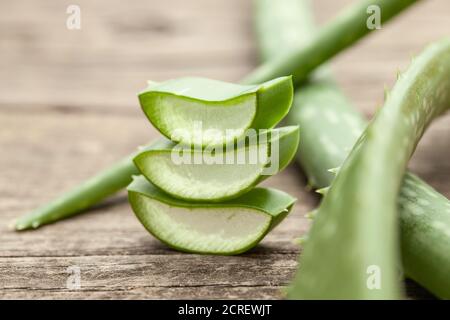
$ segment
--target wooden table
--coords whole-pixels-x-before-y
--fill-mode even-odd
[[[251,18],[251,1],[235,0],[156,1],[142,0],[127,2],[117,0],[75,1],[81,8],[82,30],[66,29],[66,9],[69,3],[58,1],[5,0],[0,4],[0,298],[279,298],[283,287],[289,282],[296,268],[299,251],[293,239],[306,233],[309,223],[303,215],[317,204],[318,197],[305,190],[305,178],[294,165],[263,184],[278,187],[300,198],[290,217],[253,250],[240,256],[228,257],[183,254],[169,249],[151,237],[137,221],[127,203],[126,194],[122,193],[93,210],[71,219],[30,232],[16,233],[7,228],[11,220],[37,207],[107,166],[157,135],[140,111],[136,95],[146,84],[147,79],[159,80],[186,75],[197,75],[232,81],[238,80],[258,64]],[[382,104],[384,85],[393,85],[398,68],[404,69],[412,57],[428,43],[450,33],[450,2],[446,0],[428,0],[418,5],[372,36],[336,58],[332,65],[340,84],[356,106],[369,116]],[[423,139],[409,167],[446,196],[450,196],[450,118],[448,114],[436,122]],[[352,1],[318,0],[313,2],[321,24],[335,15],[337,10]],[[73,266],[80,268],[81,288],[68,289],[66,284]],[[410,282],[410,296],[427,297],[426,292]]]

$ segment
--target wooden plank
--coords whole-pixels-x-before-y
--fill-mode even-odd
[[[169,260],[166,255],[156,254],[134,255],[94,256],[64,257],[45,257],[3,258],[0,265],[1,276],[1,291],[21,289],[23,287],[42,290],[67,289],[68,267],[73,266],[79,266],[82,283],[81,287],[87,290],[104,289],[111,291],[122,288],[157,287],[232,286],[278,286],[290,279],[296,264],[296,254],[249,255],[228,257],[224,256],[207,256],[184,254],[171,254]],[[14,273],[5,272],[14,264]]]
[[[248,72],[256,63],[255,44],[250,30],[251,22],[250,1],[217,1],[197,0],[187,5],[178,0],[160,2],[140,0],[134,5],[126,8],[117,1],[104,6],[85,0],[78,3],[87,16],[80,31],[70,31],[65,28],[65,6],[48,2],[46,6],[31,5],[25,0],[0,3],[0,12],[16,12],[21,14],[3,15],[1,23],[7,26],[0,29],[1,70],[0,81],[3,87],[0,104],[11,103],[15,105],[41,104],[57,106],[68,105],[90,109],[100,107],[133,109],[136,105],[135,93],[143,87],[147,79],[159,80],[186,75],[200,75],[235,81]],[[376,105],[381,103],[383,92],[379,85],[392,85],[398,68],[405,68],[412,55],[420,51],[424,45],[447,34],[450,26],[447,15],[449,4],[447,0],[432,0],[421,3],[391,23],[382,30],[338,57],[333,63],[338,80],[357,106],[368,112],[372,113]],[[352,1],[321,1],[314,1],[321,24],[329,20],[338,10]],[[404,37],[405,31],[414,28],[414,32]]]
[[[297,262],[297,254],[285,254],[258,255],[248,254],[244,256],[224,257],[181,254],[163,255],[127,255],[74,257],[4,258],[0,261],[0,298],[12,298],[23,297],[23,291],[27,290],[28,297],[33,298],[147,298],[203,298],[232,299],[244,296],[260,299],[281,298],[283,286],[287,285],[294,274]],[[411,296],[419,294],[427,297],[426,293],[409,281],[407,287]],[[73,275],[73,267],[80,268],[79,286],[74,287],[69,276]]]
[[[307,233],[310,224],[303,215],[317,205],[318,197],[305,189],[305,179],[295,166],[263,183],[293,193],[299,200],[292,214],[257,247],[246,254],[235,257],[216,257],[181,254],[166,247],[151,237],[135,219],[123,192],[97,208],[75,218],[31,232],[16,233],[7,228],[12,220],[44,203],[157,136],[140,112],[135,93],[143,87],[147,79],[159,80],[186,75],[199,75],[235,81],[257,65],[257,59],[251,24],[251,1],[233,0],[158,1],[136,0],[131,7],[120,1],[77,1],[82,9],[82,31],[68,31],[65,27],[65,4],[48,0],[37,3],[18,0],[0,3],[0,174],[0,298],[278,298],[296,270],[299,247],[292,240]],[[412,54],[419,52],[425,44],[446,35],[450,29],[449,11],[450,3],[446,0],[430,0],[420,4],[382,30],[336,58],[332,65],[339,82],[358,108],[369,117],[382,102],[384,84],[392,85],[398,68],[406,68]],[[409,167],[446,196],[450,196],[449,132],[450,114],[436,122],[421,142]],[[338,9],[353,1],[316,0],[314,4],[321,24],[333,17]],[[82,283],[80,290],[67,290],[67,266],[80,266]],[[407,281],[409,297],[430,297],[421,288]]]

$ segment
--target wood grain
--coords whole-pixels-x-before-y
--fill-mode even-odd
[[[296,268],[299,250],[292,240],[307,233],[309,223],[303,215],[317,205],[318,197],[307,191],[302,173],[293,166],[263,184],[280,188],[298,197],[299,201],[291,215],[254,250],[236,257],[221,257],[181,254],[169,249],[151,237],[137,221],[127,204],[125,193],[121,193],[94,209],[74,218],[31,232],[15,233],[7,227],[13,219],[46,202],[155,137],[157,133],[142,116],[135,94],[143,88],[147,79],[159,80],[186,75],[198,75],[233,81],[237,80],[257,65],[251,18],[251,1],[235,0],[154,1],[138,0],[129,5],[119,0],[77,1],[82,10],[82,30],[69,32],[65,26],[67,1],[0,1],[0,298],[94,298],[98,299],[171,298],[280,298],[282,288],[289,282]],[[450,2],[446,0],[428,0],[414,7],[382,30],[336,58],[332,63],[338,81],[357,107],[369,117],[382,102],[384,85],[393,85],[398,68],[405,69],[413,53],[418,53],[426,44],[450,32]],[[450,193],[450,115],[437,121],[423,139],[410,165],[411,169],[448,197]],[[320,24],[324,23],[351,0],[330,1],[318,0],[314,3]],[[81,289],[67,290],[67,268],[76,265],[81,269]],[[423,289],[408,280],[407,285],[410,297],[430,298]]]

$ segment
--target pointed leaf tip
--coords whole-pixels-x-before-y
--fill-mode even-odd
[[[333,173],[331,174],[337,175],[341,167],[340,166],[338,167],[328,169],[328,172]]]

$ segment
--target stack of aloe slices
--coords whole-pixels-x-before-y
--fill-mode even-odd
[[[136,176],[128,187],[130,203],[137,217],[150,233],[169,246],[182,251],[215,254],[239,254],[253,247],[288,214],[296,199],[285,193],[271,188],[253,188],[262,180],[284,169],[295,156],[299,140],[299,126],[273,128],[288,112],[293,100],[293,89],[291,77],[281,77],[259,85],[238,85],[202,78],[186,78],[170,80],[162,83],[150,83],[147,89],[138,95],[143,110],[150,121],[165,137],[155,142],[135,156],[133,160],[142,176]]]

